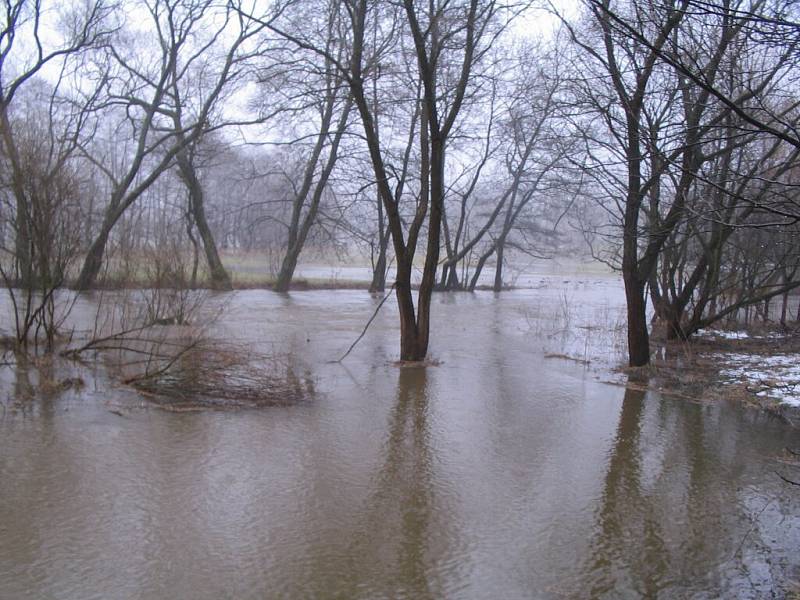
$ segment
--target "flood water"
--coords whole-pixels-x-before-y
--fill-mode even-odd
[[[359,345],[342,364],[331,363],[355,340],[380,299],[359,291],[310,291],[280,295],[265,291],[237,292],[214,333],[262,352],[291,353],[295,371],[313,379],[316,396],[297,406],[233,412],[172,413],[149,407],[137,394],[96,374],[86,388],[52,397],[23,398],[31,375],[23,368],[3,373],[0,415],[0,599],[316,598],[781,598],[800,577],[800,490],[783,483],[775,472],[793,473],[776,460],[786,447],[798,448],[800,435],[777,418],[729,403],[703,404],[609,384],[608,367],[619,358],[621,289],[616,280],[551,280],[529,290],[436,295],[430,367],[399,368],[396,308],[388,302]],[[590,364],[554,357],[555,352],[592,360]]]

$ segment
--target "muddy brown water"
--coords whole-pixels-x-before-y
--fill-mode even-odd
[[[85,388],[50,397],[26,397],[32,375],[24,369],[3,372],[0,426],[0,599],[319,598],[781,598],[800,577],[800,491],[783,483],[774,472],[792,473],[776,459],[786,446],[800,446],[797,431],[771,416],[727,403],[703,404],[603,383],[619,352],[620,292],[617,281],[551,279],[534,289],[513,292],[440,295],[435,298],[432,355],[441,364],[424,368],[398,368],[395,308],[389,303],[346,362],[332,365],[360,331],[379,299],[357,291],[313,291],[279,295],[259,290],[235,294],[214,332],[260,351],[290,351],[297,371],[313,378],[317,396],[299,406],[235,412],[171,413],[149,407],[131,390],[110,384],[98,369]],[[593,359],[589,366],[547,354]]]

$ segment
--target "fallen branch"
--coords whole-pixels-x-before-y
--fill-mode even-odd
[[[61,356],[68,358],[76,358],[81,354],[87,351],[115,349],[115,346],[105,346],[106,343],[122,341],[127,342],[131,341],[130,335],[144,331],[152,327],[149,323],[148,325],[137,326],[120,331],[101,337],[94,337],[85,344],[79,347],[62,351]]]
[[[797,482],[789,479],[776,472],[777,476],[785,482],[795,486],[800,486],[800,482]]]
[[[762,508],[755,517],[752,521],[750,527],[742,539],[736,551],[732,557],[734,558],[740,553],[747,538],[757,525],[758,521],[763,513],[766,509],[772,502],[770,499]]]
[[[383,305],[392,293],[396,284],[392,284],[391,288],[378,305],[371,317],[367,322],[361,333],[342,356],[337,360],[332,362],[340,363],[347,357],[367,332],[367,330],[378,314]]]

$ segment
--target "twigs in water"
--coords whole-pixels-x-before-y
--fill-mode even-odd
[[[181,349],[172,356],[167,359],[163,365],[154,371],[145,370],[144,374],[141,374],[126,378],[123,382],[129,385],[144,381],[150,379],[154,379],[166,373],[185,355],[196,348],[200,342],[195,340]]]

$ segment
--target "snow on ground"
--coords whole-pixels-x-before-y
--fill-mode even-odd
[[[728,353],[714,355],[726,365],[720,370],[720,375],[732,382],[744,383],[750,388],[758,390],[756,394],[761,397],[773,398],[784,404],[800,407],[800,357],[795,354],[779,354],[768,356],[754,354]]]
[[[732,331],[710,330],[699,330],[696,335],[705,336],[711,336],[724,339],[741,339],[748,338],[749,334],[745,331]]]
[[[785,334],[780,332],[770,332],[765,335],[755,335],[751,334],[746,331],[733,331],[709,329],[701,329],[696,332],[697,336],[715,337],[721,339],[776,339],[785,337]]]

